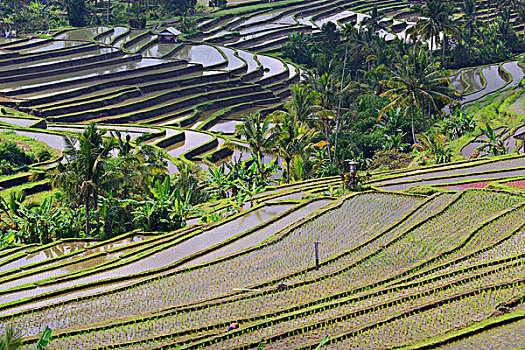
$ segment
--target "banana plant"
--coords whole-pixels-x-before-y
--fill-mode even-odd
[[[507,154],[507,150],[504,144],[503,139],[501,134],[496,134],[494,130],[490,126],[487,122],[485,128],[481,128],[482,133],[486,138],[482,140],[475,140],[471,143],[476,143],[481,145],[476,149],[479,151],[485,151],[489,154],[486,155],[491,155],[495,156]]]
[[[52,335],[52,329],[50,329],[47,325],[45,329],[43,332],[40,336],[38,341],[36,344],[35,350],[46,350]]]

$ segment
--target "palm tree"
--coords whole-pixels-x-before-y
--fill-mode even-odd
[[[304,122],[298,121],[292,114],[284,112],[277,112],[273,114],[273,119],[276,125],[273,129],[273,134],[278,135],[278,140],[276,146],[278,155],[285,161],[286,165],[287,182],[289,183],[291,178],[291,163],[294,162],[296,173],[301,173],[300,167],[302,162],[308,158],[308,154],[313,148],[313,141],[319,134],[319,132],[311,128]]]
[[[309,89],[304,85],[292,85],[291,88],[292,92],[292,96],[288,101],[286,105],[287,110],[294,114],[297,119],[301,121],[310,121],[314,119],[316,113],[320,110],[319,106],[320,102],[318,93]]]
[[[473,36],[477,32],[479,27],[482,25],[481,20],[477,16],[477,12],[478,10],[477,5],[475,0],[463,0],[461,7],[463,14],[461,19],[463,23],[463,29],[467,29],[463,33],[466,34],[466,40],[468,44],[470,50]]]
[[[385,15],[383,11],[378,10],[377,3],[370,12],[369,15],[370,16],[363,19],[360,24],[361,27],[366,28],[374,32],[381,30],[387,30],[388,26],[386,24],[383,20],[385,19]]]
[[[257,169],[261,177],[264,177],[262,160],[264,155],[273,153],[273,151],[277,141],[277,135],[271,132],[271,122],[272,120],[270,116],[263,117],[258,111],[245,117],[243,123],[236,126],[236,134],[240,136],[247,144],[228,142],[224,146],[231,149],[235,149],[250,153],[257,165]]]
[[[201,175],[202,171],[200,168],[193,163],[189,162],[176,161],[173,163],[177,166],[178,172],[173,178],[173,182],[174,186],[180,190],[180,194],[184,199],[189,195],[190,203],[198,203],[201,199],[202,193],[199,189],[200,182],[203,176]]]
[[[454,24],[450,18],[454,7],[448,1],[440,0],[428,0],[421,6],[416,6],[415,10],[422,18],[411,28],[407,32],[411,35],[415,35],[419,37],[418,42],[421,40],[430,40],[430,45],[429,49],[431,62],[433,60],[432,51],[435,45],[439,40],[441,32],[443,34],[442,53],[443,51],[442,63],[444,63],[444,54],[446,50],[446,45],[447,41],[446,37],[447,33],[456,34],[457,32]]]
[[[100,188],[108,179],[105,164],[115,146],[114,142],[111,138],[105,140],[103,136],[105,132],[97,128],[95,123],[91,123],[85,129],[78,139],[79,143],[78,150],[75,146],[75,142],[70,138],[65,136],[66,146],[64,153],[68,162],[64,171],[56,172],[52,177],[52,183],[54,187],[59,187],[63,189],[69,197],[76,199],[77,195],[85,205],[86,219],[86,235],[90,234],[90,220],[89,216],[91,207],[98,208],[98,196]]]
[[[387,90],[379,96],[390,98],[390,103],[381,110],[380,117],[392,109],[399,107],[406,108],[405,114],[410,112],[411,118],[412,135],[414,143],[417,143],[414,118],[415,116],[415,109],[420,109],[424,124],[425,122],[425,103],[428,103],[435,110],[440,110],[435,103],[439,101],[448,104],[454,104],[454,97],[458,96],[457,92],[449,83],[450,71],[438,70],[435,64],[430,64],[427,60],[423,51],[419,50],[418,52],[412,53],[407,57],[399,58],[399,62],[389,71],[391,75],[390,79],[381,82]]]
[[[7,327],[4,334],[0,339],[0,350],[17,350],[22,348],[23,344],[23,337],[21,332],[11,327]]]

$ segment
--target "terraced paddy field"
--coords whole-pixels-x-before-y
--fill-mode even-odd
[[[349,25],[357,27],[375,7],[386,14],[380,32],[388,41],[397,38],[407,40],[407,30],[412,27],[417,19],[407,3],[384,0],[363,1],[357,0],[317,1],[290,0],[286,1],[232,3],[227,8],[198,18],[198,34],[191,35],[176,43],[159,43],[155,31],[147,29],[132,29],[122,26],[102,26],[61,31],[48,38],[4,40],[0,44],[0,92],[6,99],[5,104],[46,121],[38,127],[74,132],[75,125],[94,121],[105,125],[110,130],[119,125],[150,125],[166,135],[165,140],[154,137],[152,143],[168,151],[171,157],[190,160],[206,154],[229,156],[231,152],[219,151],[226,138],[230,137],[242,116],[259,109],[267,113],[280,108],[290,93],[289,86],[300,81],[301,69],[275,55],[295,32],[318,33],[324,24],[332,22],[338,26]],[[464,96],[463,104],[472,105],[501,90],[516,87],[525,74],[517,59],[499,64],[464,69],[457,72],[452,82]],[[478,12],[481,19],[493,19],[495,12],[484,8]],[[518,13],[510,12],[511,21],[518,32],[524,28],[517,20]],[[7,120],[5,126],[30,127],[22,121]],[[517,113],[523,112],[518,98],[509,108]],[[458,1],[455,18],[462,17]],[[179,128],[177,135],[165,126]],[[519,145],[509,141],[509,151]],[[465,150],[464,155],[467,159],[473,153]],[[135,140],[141,135],[131,134]]]
[[[372,174],[366,191],[334,195],[343,188],[339,176],[274,187],[259,194],[238,213],[205,225],[193,216],[184,229],[162,234],[133,231],[109,240],[65,239],[46,245],[16,245],[0,250],[0,332],[13,325],[27,336],[24,349],[32,349],[45,327],[54,329],[49,349],[306,349],[321,349],[524,348],[523,329],[525,297],[525,157],[517,152],[524,146],[518,137],[525,131],[523,123],[498,129],[510,155],[490,159],[473,157],[478,145],[470,142],[461,151],[466,161]],[[103,26],[62,31],[52,37],[0,41],[0,89],[2,105],[12,108],[0,118],[1,129],[39,140],[58,150],[65,150],[64,134],[74,139],[93,120],[103,129],[167,151],[169,173],[179,172],[176,160],[196,161],[203,168],[237,153],[221,148],[226,142],[243,143],[233,134],[243,115],[258,110],[268,113],[282,107],[289,94],[289,86],[300,81],[301,68],[274,55],[287,41],[292,32],[318,33],[325,23],[357,26],[375,6],[386,13],[386,29],[380,32],[389,40],[406,38],[407,29],[416,24],[407,2],[343,0],[291,0],[256,3],[240,1],[199,20],[198,33],[174,44],[158,43],[155,31]],[[508,62],[458,71],[451,82],[464,96],[463,104],[472,106],[505,89],[515,89],[525,74],[518,57]],[[0,178],[3,196],[22,188],[31,195],[51,189],[47,180],[29,181],[32,171],[45,172],[64,160],[55,154],[51,160],[33,165],[25,173]],[[512,111],[524,113],[522,95],[512,100]],[[231,202],[219,201],[208,205],[219,208],[231,206]],[[496,16],[492,11],[481,11],[484,21]],[[319,260],[315,258],[315,244],[319,245]],[[519,32],[524,24],[514,21]],[[227,330],[235,322],[240,327]]]
[[[314,349],[322,342],[326,349],[367,348],[426,348],[461,349],[495,343],[520,346],[525,294],[524,280],[525,196],[520,189],[525,167],[524,156],[507,156],[499,159],[470,161],[410,170],[372,174],[371,190],[330,197],[328,186],[340,186],[339,178],[326,178],[287,185],[259,194],[247,210],[212,224],[193,224],[181,230],[160,235],[131,233],[101,242],[93,240],[62,240],[46,245],[14,246],[0,251],[0,329],[13,324],[28,335],[25,348],[29,349],[47,325],[55,331],[49,349],[103,349],[116,347],[130,349],[255,349],[262,343],[269,349]],[[413,191],[391,192],[393,184],[421,186],[420,180],[431,180],[434,193],[423,195]],[[449,186],[447,181],[458,178],[475,185],[472,175],[486,173],[481,186]],[[319,262],[315,262],[314,241],[319,243]],[[500,173],[500,178],[491,180],[491,172]],[[226,331],[233,322],[239,324],[238,328]]]

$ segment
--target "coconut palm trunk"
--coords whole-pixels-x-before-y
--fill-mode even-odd
[[[342,101],[342,95],[344,83],[344,79],[346,66],[348,47],[347,45],[345,49],[345,54],[344,58],[342,75],[341,78],[341,82],[338,105],[337,111],[336,126],[335,135],[334,148],[333,161],[336,162],[337,152],[338,137],[340,125],[340,112]]]
[[[87,195],[85,197],[85,203],[86,221],[86,233],[85,231],[86,236],[88,236],[90,232],[90,221],[89,217],[90,211],[90,197],[91,196]]]
[[[111,0],[107,0],[107,25],[111,24],[110,23],[110,12],[111,4]]]
[[[418,143],[417,142],[415,131],[415,115],[414,117],[415,111],[413,105],[410,105],[411,123],[411,128],[413,140],[414,144]]]

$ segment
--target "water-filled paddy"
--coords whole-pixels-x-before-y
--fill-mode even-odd
[[[479,98],[491,92],[493,92],[505,86],[506,82],[499,69],[499,65],[489,65],[491,66],[482,67],[481,70],[486,82],[486,86],[479,91],[465,96],[465,102],[469,102]],[[468,90],[469,92],[474,91],[474,87],[478,87],[481,83],[480,75],[473,71],[467,75],[467,71],[465,74],[465,80],[471,84],[472,88]]]
[[[512,82],[507,86],[511,87],[516,87],[525,76],[525,72],[524,69],[519,66],[518,61],[513,61],[511,62],[507,62],[503,64],[502,63],[502,68],[506,71],[511,75]]]
[[[82,63],[82,59],[83,60],[117,51],[113,48],[100,48],[95,50],[84,53],[73,54],[56,58],[41,59],[35,62],[32,61],[13,64],[5,65],[0,65],[0,71],[8,71],[13,69],[17,69],[37,67],[41,66],[73,61],[77,62]]]
[[[237,50],[237,52],[240,58],[247,62],[247,73],[253,72],[254,71],[259,67],[259,63],[255,60],[254,55],[253,53],[247,51],[241,50]]]
[[[109,35],[102,37],[104,38],[99,39],[99,41],[107,45],[110,45],[112,42],[114,40],[121,35],[122,35],[128,31],[128,28],[124,27],[115,27],[113,33]]]
[[[94,37],[107,31],[111,28],[100,25],[99,27],[94,27],[78,29],[65,32],[56,36],[55,38],[61,40],[72,40],[91,41]]]
[[[221,64],[226,62],[226,60],[217,49],[211,46],[207,45],[185,45],[182,49],[176,52],[173,56],[173,58],[186,61],[192,63],[201,64],[205,67]]]
[[[4,117],[0,117],[0,122],[6,123],[12,125],[23,127],[27,127],[37,122],[39,120],[35,119],[13,118],[5,117]]]
[[[236,52],[232,49],[227,47],[219,47],[220,50],[224,53],[228,60],[228,66],[223,70],[232,70],[237,69],[243,66],[246,63],[242,59],[236,56]]]
[[[27,50],[22,50],[21,53],[28,54],[32,54],[43,53],[48,51],[64,49],[71,48],[77,46],[82,45],[82,43],[73,41],[65,41],[55,40],[50,43],[44,44],[44,45],[33,48],[25,49]]]
[[[82,71],[61,75],[59,79],[51,81],[55,84],[100,76],[126,71],[158,65],[167,62],[163,60],[151,58],[146,58],[124,63],[119,62],[113,65],[105,66],[90,72]],[[40,87],[46,86],[50,84],[48,76],[41,78],[29,80],[22,82],[18,82],[11,84],[0,84],[0,91],[8,92],[11,91],[15,92],[16,90],[21,89]]]
[[[185,140],[182,142],[169,147],[166,150],[169,155],[173,157],[178,157],[182,155],[192,149],[211,141],[213,137],[207,134],[202,133],[193,131],[184,131],[185,135]]]
[[[142,52],[142,56],[144,57],[148,57],[161,58],[167,55],[179,44],[167,43],[155,43]]]
[[[264,71],[263,78],[265,78],[276,75],[285,71],[286,67],[283,63],[283,62],[278,59],[271,57],[263,55],[258,55],[257,57],[259,61],[264,68]]]
[[[63,136],[59,135],[51,134],[40,132],[34,132],[15,130],[11,130],[16,134],[21,136],[25,136],[45,143],[51,147],[56,149],[63,150],[65,149],[65,144]]]

